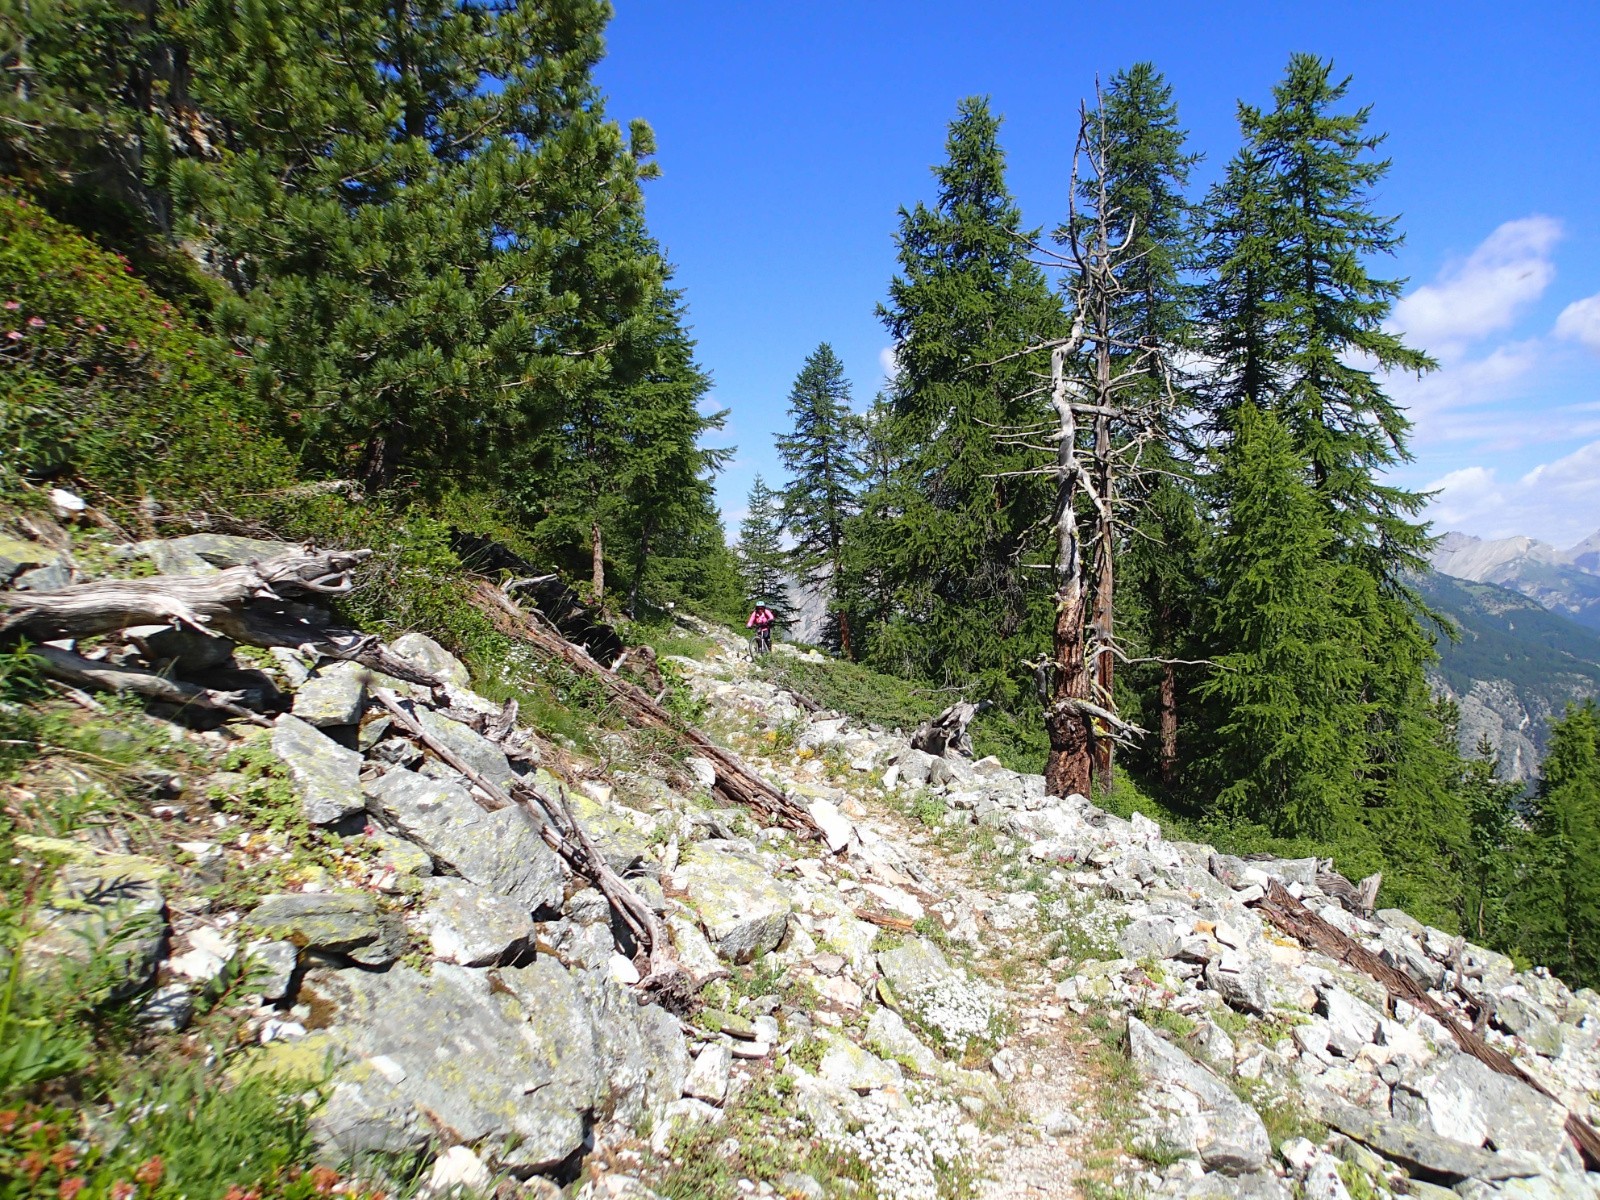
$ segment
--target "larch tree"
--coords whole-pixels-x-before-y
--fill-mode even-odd
[[[793,541],[789,561],[799,585],[826,596],[829,618],[828,639],[845,658],[854,658],[851,617],[844,587],[844,543],[846,526],[856,511],[864,473],[860,458],[860,431],[843,365],[826,341],[808,356],[788,396],[791,431],[777,439],[779,455],[790,476],[783,493],[783,521]]]

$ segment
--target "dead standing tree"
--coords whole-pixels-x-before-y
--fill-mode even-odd
[[[1113,606],[1114,570],[1124,498],[1137,492],[1127,484],[1140,473],[1143,450],[1161,436],[1172,396],[1163,348],[1120,336],[1116,304],[1125,267],[1134,260],[1132,222],[1120,223],[1106,189],[1103,117],[1082,108],[1070,184],[1068,219],[1055,236],[1061,252],[1029,242],[1045,266],[1064,272],[1074,322],[1069,335],[1036,348],[1050,350],[1051,366],[1045,389],[1055,419],[1047,424],[1001,432],[1002,440],[1052,454],[1054,462],[1025,473],[1052,477],[1056,492],[1048,523],[1053,536],[1054,617],[1051,656],[1040,674],[1050,752],[1046,768],[1046,789],[1053,795],[1088,794],[1096,776],[1109,784],[1114,744],[1142,732],[1116,715],[1113,689],[1115,662],[1122,654],[1116,642]],[[1154,376],[1163,382],[1153,403],[1145,381]],[[1090,198],[1089,212],[1079,212],[1078,195]]]

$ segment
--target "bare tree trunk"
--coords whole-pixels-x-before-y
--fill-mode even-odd
[[[1113,692],[1115,659],[1111,649],[1114,637],[1114,528],[1110,521],[1100,520],[1096,527],[1094,604],[1091,621],[1094,637],[1091,649],[1095,656],[1095,701],[1109,710],[1115,711]],[[1095,421],[1095,461],[1096,483],[1106,512],[1112,511],[1115,504],[1110,423],[1109,416],[1101,412]],[[1114,762],[1114,741],[1108,736],[1097,736],[1094,741],[1094,767],[1097,780],[1104,789],[1110,789]],[[1104,406],[1111,401],[1109,349],[1102,340],[1097,353],[1097,401]]]
[[[592,602],[598,607],[603,603],[605,586],[605,577],[603,557],[603,541],[601,528],[598,519],[593,519],[591,525],[592,569]]]
[[[1046,768],[1046,790],[1050,795],[1090,794],[1093,734],[1089,717],[1080,702],[1090,700],[1091,682],[1085,643],[1086,596],[1084,588],[1081,545],[1075,502],[1083,471],[1077,460],[1077,420],[1065,375],[1066,348],[1058,346],[1051,351],[1052,403],[1059,418],[1056,511],[1056,607],[1053,640],[1054,683],[1044,722],[1051,743]]]
[[[1164,787],[1171,788],[1176,780],[1178,728],[1175,667],[1170,663],[1163,663],[1158,696],[1159,712],[1159,768]]]
[[[850,623],[848,613],[841,609],[838,613],[838,625],[841,657],[848,661],[854,661]]]

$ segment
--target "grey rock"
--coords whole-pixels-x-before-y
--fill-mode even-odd
[[[286,893],[265,897],[248,915],[248,923],[274,940],[286,940],[301,948],[343,955],[365,966],[384,966],[396,960],[404,950],[404,934],[397,917],[380,911],[374,894],[348,891],[321,893]]]
[[[879,951],[876,957],[879,969],[895,995],[901,999],[914,1002],[920,997],[940,991],[968,986],[965,977],[950,965],[941,951],[927,938],[917,938],[894,948]]]
[[[795,1197],[799,1200],[824,1200],[826,1193],[820,1182],[809,1174],[791,1171],[782,1175],[777,1182],[781,1195],[787,1197]]]
[[[156,988],[140,1006],[140,1021],[152,1030],[171,1033],[178,1032],[186,1028],[193,1018],[195,1007],[193,996],[187,986],[180,984],[171,984]]]
[[[908,747],[900,755],[896,762],[898,769],[898,780],[918,788],[930,783],[930,774],[937,759],[927,753]]]
[[[1507,1180],[1493,1186],[1477,1181],[1469,1181],[1456,1189],[1456,1194],[1464,1200],[1593,1200],[1600,1191],[1595,1175],[1576,1172],[1564,1172],[1533,1177]]]
[[[8,583],[26,568],[40,566],[52,560],[56,552],[40,543],[19,540],[0,532],[0,583]]]
[[[331,824],[362,811],[365,805],[360,786],[361,755],[341,746],[315,728],[292,714],[284,713],[277,718],[271,736],[272,749],[283,763],[300,798],[306,821],[318,825]]]
[[[218,570],[269,559],[296,549],[292,543],[217,534],[197,534],[179,538],[154,540],[137,543],[131,549],[152,562],[162,574],[197,575],[211,574]]]
[[[896,1061],[925,1077],[936,1077],[939,1073],[940,1064],[936,1055],[913,1034],[901,1016],[886,1006],[880,1006],[872,1014],[865,1033],[866,1044],[884,1058]]]
[[[491,782],[503,788],[508,786],[519,775],[511,766],[503,750],[468,726],[443,716],[429,708],[419,707],[417,715],[419,722],[429,734],[436,738],[471,768]],[[444,777],[455,777],[453,771]]]
[[[880,1088],[895,1086],[901,1082],[903,1074],[898,1064],[884,1061],[840,1034],[828,1030],[820,1034],[827,1046],[817,1069],[818,1077],[829,1083],[863,1093]]]
[[[1219,1172],[1206,1174],[1199,1179],[1188,1183],[1177,1194],[1185,1200],[1291,1200],[1292,1194],[1279,1177],[1266,1172],[1255,1172],[1237,1176]]]
[[[721,1107],[726,1098],[732,1063],[731,1050],[721,1042],[714,1042],[705,1046],[695,1058],[683,1085],[684,1095]]]
[[[1158,961],[1175,957],[1186,938],[1192,932],[1193,924],[1174,917],[1164,916],[1151,916],[1137,919],[1129,923],[1117,937],[1124,957],[1137,961],[1148,959]]]
[[[675,876],[705,928],[708,939],[721,957],[735,963],[747,963],[758,954],[775,948],[784,935],[792,907],[789,898],[755,857],[736,851],[732,842],[705,841],[688,848]]]
[[[1341,988],[1335,986],[1322,989],[1320,993],[1320,1007],[1328,1023],[1328,1046],[1335,1053],[1347,1058],[1353,1058],[1361,1047],[1372,1043],[1376,1038],[1382,1018],[1379,1013]]]
[[[1303,1095],[1311,1111],[1323,1123],[1427,1181],[1454,1185],[1470,1178],[1496,1181],[1539,1174],[1539,1164],[1522,1155],[1491,1153],[1438,1135],[1390,1116],[1372,1114],[1318,1089],[1308,1088]]]
[[[581,791],[566,791],[566,796],[570,810],[612,869],[621,874],[631,873],[642,864],[652,849],[649,838],[626,812],[609,808]],[[535,774],[535,785],[548,794],[556,791],[561,786],[548,771],[541,770]]]
[[[1145,1101],[1153,1107],[1192,1118],[1186,1123],[1193,1149],[1207,1167],[1233,1176],[1263,1171],[1270,1163],[1271,1144],[1260,1116],[1238,1098],[1227,1084],[1178,1048],[1164,1041],[1136,1017],[1129,1017],[1130,1055],[1147,1082]]]
[[[244,950],[251,972],[251,985],[257,987],[264,1000],[273,1002],[285,999],[290,993],[298,961],[298,948],[290,941],[262,939],[246,943]]]
[[[365,706],[372,672],[367,668],[355,662],[338,661],[321,665],[296,691],[292,710],[295,716],[312,725],[320,727],[350,726],[358,723]]]
[[[428,879],[424,886],[425,907],[418,921],[429,935],[431,952],[436,959],[465,966],[489,966],[513,959],[527,952],[534,936],[534,923],[526,907],[460,879]]]
[[[118,1000],[146,988],[154,979],[168,939],[167,912],[162,886],[172,873],[162,864],[133,855],[95,854],[79,843],[18,835],[14,841],[20,849],[74,856],[59,869],[47,902],[36,917],[32,934],[23,945],[24,974],[44,975],[73,990],[93,989],[93,1000]]]
[[[1272,994],[1270,977],[1266,968],[1257,961],[1232,955],[1226,955],[1208,963],[1205,970],[1205,979],[1209,987],[1217,992],[1233,1009],[1264,1016],[1271,1008]]]
[[[398,767],[366,785],[369,810],[389,829],[426,850],[437,862],[468,881],[524,906],[529,911],[553,909],[561,903],[565,880],[559,860],[543,842],[529,817],[520,808],[509,808],[490,813],[481,808],[461,785],[427,778]]]
[[[1496,1150],[1523,1153],[1549,1169],[1568,1142],[1564,1131],[1567,1109],[1515,1078],[1501,1074],[1467,1054],[1454,1054],[1436,1061],[1418,1075],[1404,1080],[1394,1093],[1394,1115],[1439,1135],[1478,1148],[1490,1142]]]
[[[439,678],[446,683],[467,687],[470,682],[470,674],[462,663],[431,638],[419,633],[407,633],[389,644],[389,649],[410,664]]]

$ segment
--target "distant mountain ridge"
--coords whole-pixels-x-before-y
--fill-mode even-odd
[[[1600,529],[1567,551],[1533,538],[1523,536],[1487,540],[1456,532],[1447,533],[1438,541],[1432,556],[1432,567],[1442,574],[1473,582],[1499,584],[1535,601],[1548,610],[1564,614],[1590,629],[1600,630]]]

